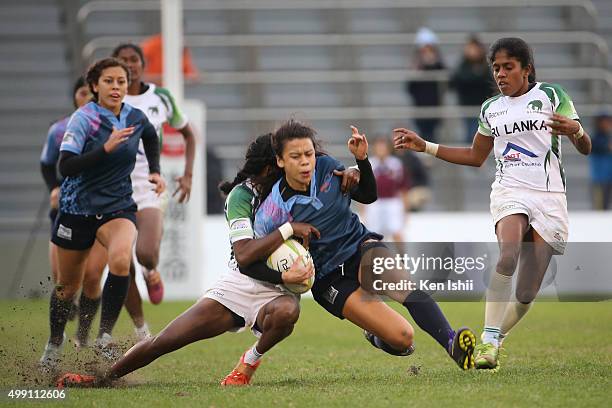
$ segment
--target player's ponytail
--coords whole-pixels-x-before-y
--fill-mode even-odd
[[[276,165],[276,160],[271,142],[272,134],[268,133],[259,137],[249,145],[245,158],[245,164],[239,171],[232,182],[224,182],[219,185],[219,190],[227,196],[234,187],[248,179],[252,181],[260,193],[262,200],[268,195],[274,183],[280,176],[280,171]]]
[[[488,60],[491,65],[495,59],[495,55],[500,51],[505,51],[509,57],[517,59],[521,64],[521,67],[532,66],[528,78],[528,83],[536,83],[536,73],[534,61],[533,52],[530,46],[523,39],[515,37],[500,38],[492,44],[489,50],[489,55]]]

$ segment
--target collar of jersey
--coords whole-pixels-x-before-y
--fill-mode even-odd
[[[119,116],[119,120],[114,114],[114,113],[95,102],[89,102],[94,104],[95,108],[98,112],[100,114],[108,119],[115,125],[120,129],[127,127],[126,119],[128,115],[131,110],[131,105],[124,103],[122,105]]]
[[[294,204],[309,205],[313,206],[317,210],[321,209],[324,206],[320,199],[317,198],[316,167],[313,171],[312,180],[310,184],[310,189],[309,196],[301,195],[301,194],[292,196],[286,201],[284,201],[280,192],[280,186],[281,180],[278,180],[274,185],[271,193],[275,202],[279,203],[281,208],[286,212],[290,212]]]

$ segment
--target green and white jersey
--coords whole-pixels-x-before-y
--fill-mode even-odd
[[[161,142],[163,135],[163,124],[167,122],[172,127],[176,129],[182,129],[187,125],[188,119],[178,107],[172,95],[167,89],[159,87],[149,82],[147,91],[139,95],[126,95],[123,101],[126,103],[143,111],[156,130]],[[142,143],[140,141],[136,163],[132,176],[133,184],[137,182],[148,183],[148,164]]]
[[[530,91],[518,97],[511,97],[500,94],[487,100],[482,104],[479,120],[479,133],[494,138],[494,150],[497,170],[494,183],[507,187],[519,187],[552,192],[565,192],[565,179],[561,154],[561,136],[553,136],[546,124],[553,112],[575,120],[579,119],[572,101],[565,90],[559,85],[538,82]]]
[[[224,211],[229,228],[229,235],[231,244],[244,239],[254,239],[255,235],[253,227],[254,217],[255,211],[259,205],[259,195],[249,179],[233,188],[226,199]],[[230,262],[230,267],[234,268],[236,266],[233,251],[232,252]]]

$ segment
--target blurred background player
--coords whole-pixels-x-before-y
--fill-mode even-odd
[[[288,238],[292,235],[305,239],[318,232],[314,227],[303,223],[292,223],[291,234],[282,229],[274,230],[270,234],[256,239],[253,230],[254,213],[262,199],[269,193],[272,183],[279,177],[275,168],[270,133],[259,137],[248,146],[245,163],[232,182],[223,183],[219,188],[227,196],[225,212],[232,251],[228,270],[196,303],[166,326],[159,334],[141,341],[133,347],[104,374],[102,378],[69,373],[60,378],[57,386],[91,385],[96,381],[104,382],[116,379],[147,365],[162,356],[197,341],[215,337],[229,331],[238,333],[248,327],[259,340],[243,354],[237,365],[220,383],[224,386],[237,386],[248,385],[264,354],[279,342],[290,335],[299,317],[299,297],[278,285],[284,283],[300,283],[314,274],[312,264],[305,265],[297,259],[288,270],[282,273],[268,268],[260,260],[265,259]]]
[[[161,33],[146,38],[138,47],[142,50],[143,60],[147,62],[146,65],[143,64],[145,80],[154,83],[158,85],[162,85],[163,62],[163,42]],[[197,80],[199,76],[198,70],[193,60],[190,50],[184,46],[182,58],[183,73],[186,79],[193,80]]]
[[[427,142],[414,132],[406,129],[396,129],[394,139],[396,148],[425,152],[448,162],[480,167],[494,149],[498,172],[492,185],[491,210],[500,250],[496,271],[491,274],[486,295],[485,318],[482,343],[476,347],[475,366],[481,369],[494,369],[498,367],[498,354],[501,341],[528,311],[540,288],[543,278],[553,254],[563,254],[568,237],[568,220],[565,179],[561,158],[561,137],[566,136],[581,154],[588,155],[591,150],[591,141],[581,125],[571,99],[561,86],[536,81],[533,53],[527,43],[519,38],[501,38],[490,46],[489,61],[500,93],[484,102],[479,116],[479,126],[471,147],[449,147]],[[516,300],[510,301],[512,277],[518,264],[519,270],[516,288]]]
[[[405,225],[405,212],[409,209],[407,176],[401,160],[391,154],[392,150],[388,138],[378,136],[374,139],[373,146],[374,156],[369,158],[376,181],[378,199],[373,203],[363,206],[366,222],[369,228],[385,236],[386,241],[402,242]]]
[[[595,119],[595,131],[592,138],[592,151],[590,159],[590,165],[592,185],[593,208],[597,210],[606,210],[610,209],[612,197],[612,115],[608,112],[601,112]]]
[[[52,228],[59,209],[59,197],[60,187],[63,177],[58,173],[57,164],[60,152],[60,147],[70,116],[67,116],[54,123],[49,129],[45,143],[40,157],[41,173],[50,194],[49,199],[50,207],[49,216]],[[74,108],[77,109],[89,102],[92,97],[91,92],[83,77],[79,77],[74,84],[71,95],[72,97]],[[49,244],[49,263],[51,267],[51,275],[54,285],[57,281],[57,249],[54,243],[50,239]],[[75,317],[77,308],[76,300],[73,304],[69,318],[71,320]]]
[[[415,40],[416,49],[413,56],[412,64],[414,69],[424,71],[441,70],[445,69],[445,67],[440,50],[438,46],[438,39],[435,33],[429,28],[423,27],[418,30]],[[415,106],[420,107],[439,107],[442,103],[442,90],[439,82],[435,81],[412,81],[406,83],[406,90],[411,97]],[[437,141],[436,131],[440,123],[440,119],[436,118],[419,118],[414,120],[416,126],[427,141]]]
[[[460,63],[453,72],[448,85],[456,90],[458,98],[459,105],[464,106],[479,106],[495,92],[494,84],[486,56],[486,49],[477,36],[473,35],[468,40],[463,49],[463,54]],[[467,144],[471,142],[478,129],[478,118],[469,117],[464,119],[466,131],[464,139]]]
[[[150,181],[157,194],[161,194],[166,187],[160,175],[158,139],[154,128],[142,112],[122,102],[127,90],[130,77],[128,68],[117,59],[107,58],[95,62],[87,71],[86,80],[93,95],[93,100],[77,110],[68,123],[60,149],[59,170],[65,178],[61,185],[59,213],[55,221],[52,240],[58,247],[58,279],[50,300],[50,336],[40,361],[41,366],[46,372],[55,369],[61,357],[61,348],[64,342],[66,321],[74,296],[82,284],[85,266],[90,250],[97,239],[108,251],[109,274],[105,285],[113,289],[105,292],[102,301],[101,328],[112,328],[117,319],[127,293],[129,282],[129,267],[132,248],[136,235],[136,206],[132,198],[130,175],[133,169],[139,144],[142,139],[149,164]],[[104,333],[99,339],[98,345],[103,352],[108,334]]]
[[[162,127],[166,123],[180,131],[185,141],[185,165],[183,175],[176,179],[178,186],[173,195],[180,193],[178,200],[181,204],[189,200],[191,190],[196,141],[191,127],[186,117],[178,107],[169,91],[152,83],[146,83],[141,80],[145,62],[142,51],[136,44],[122,44],[113,49],[112,56],[124,62],[130,71],[131,81],[124,102],[142,111],[154,127],[161,143],[163,135]],[[163,208],[167,197],[156,195],[151,189],[148,179],[148,166],[147,159],[140,145],[135,166],[131,176],[134,200],[138,208],[136,215],[136,223],[138,231],[136,242],[136,258],[142,269],[150,299],[153,304],[159,304],[163,297],[163,286],[161,275],[157,269],[163,226]],[[100,296],[100,281],[107,257],[106,251],[99,243],[92,248],[87,267],[84,284],[89,302],[93,305]],[[139,341],[150,335],[150,330],[144,318],[142,302],[135,278],[135,265],[133,259],[130,268],[130,285],[125,305],[134,324],[136,335]],[[86,345],[90,326],[97,310],[86,310],[80,315],[77,342],[81,345]]]

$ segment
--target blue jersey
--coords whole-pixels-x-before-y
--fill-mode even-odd
[[[68,116],[52,124],[52,125],[49,129],[44,147],[40,157],[40,161],[42,164],[55,166],[59,158],[60,145],[61,143],[70,117]]]
[[[106,156],[98,165],[75,176],[69,176],[62,182],[60,196],[60,211],[68,214],[86,215],[106,214],[126,209],[134,205],[130,175],[134,167],[137,151],[142,133],[146,126],[152,126],[143,112],[124,103],[118,118],[110,111],[91,101],[74,112],[70,119],[59,150],[79,154],[83,154],[101,147],[108,139],[114,127],[120,129],[135,126],[134,131],[124,143],[114,151]]]
[[[294,195],[285,202],[282,197],[279,188],[280,180],[274,185],[271,192],[258,209],[255,215],[255,233],[259,237],[269,234],[285,222],[304,222],[312,225],[319,230],[322,238],[311,240],[309,250],[314,261],[317,279],[321,278],[335,269],[354,255],[363,241],[369,237],[383,239],[380,235],[370,232],[360,221],[357,215],[353,213],[350,207],[351,197],[342,193],[341,188],[341,178],[332,174],[335,169],[341,170],[345,167],[337,160],[329,156],[319,156],[316,160],[316,164],[308,196],[302,195]]]

